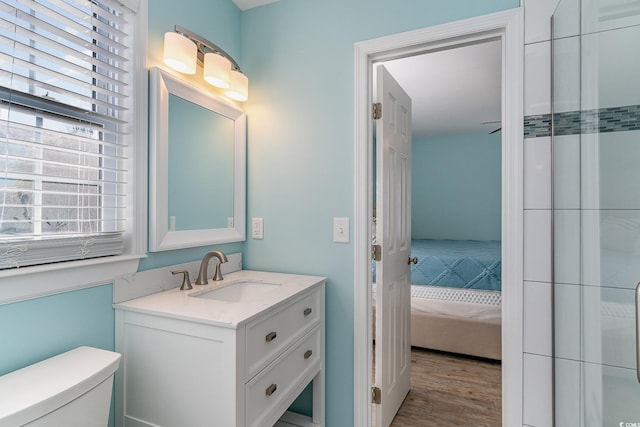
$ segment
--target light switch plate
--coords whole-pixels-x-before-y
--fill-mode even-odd
[[[337,243],[349,243],[349,218],[343,218],[333,217],[333,241]]]
[[[263,218],[253,218],[252,221],[251,235],[253,239],[263,239],[264,237],[264,222]]]

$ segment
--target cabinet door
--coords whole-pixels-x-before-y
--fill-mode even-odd
[[[123,364],[121,368],[124,372],[124,415],[125,423],[145,422],[149,425],[176,426],[210,425],[214,418],[221,425],[236,425],[237,406],[236,397],[236,370],[235,331],[187,322],[174,321],[164,318],[129,316],[136,318],[134,323],[126,323],[123,335]]]

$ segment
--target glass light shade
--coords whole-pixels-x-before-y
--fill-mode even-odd
[[[185,36],[174,32],[166,32],[164,38],[164,63],[177,71],[187,74],[195,74],[197,62],[197,47],[192,41]]]
[[[231,62],[227,58],[215,53],[206,53],[204,56],[204,69],[203,76],[205,81],[214,86],[225,89],[230,87],[230,80]]]
[[[230,87],[225,93],[228,97],[241,102],[248,100],[248,79],[245,75],[238,71],[232,70],[230,72]]]

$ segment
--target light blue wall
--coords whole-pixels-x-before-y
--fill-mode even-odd
[[[351,426],[353,418],[353,245],[331,243],[332,216],[353,216],[353,43],[358,41],[519,6],[516,0],[473,1],[398,0],[285,0],[241,13],[230,0],[149,0],[149,57],[157,59],[161,54],[163,34],[179,24],[213,41],[238,60],[250,79],[250,100],[245,105],[248,116],[248,217],[265,217],[265,239],[220,246],[226,253],[244,251],[246,268],[327,276],[327,425],[332,427]],[[110,285],[19,303],[0,306],[1,372],[7,372],[82,344],[114,349],[114,325]],[[141,262],[140,270],[200,259],[207,247],[151,254]]]
[[[327,322],[326,350],[327,425],[332,427],[351,426],[353,418],[353,245],[332,243],[332,218],[346,216],[353,220],[354,151],[353,136],[353,52],[354,42],[520,6],[516,0],[473,1],[398,0],[281,0],[273,4],[243,12],[242,24],[243,68],[250,80],[249,100],[245,105],[248,115],[248,217],[264,217],[264,240],[248,240],[245,249],[246,266],[250,268],[322,275],[328,277],[326,318]]]
[[[112,285],[96,287],[17,303],[0,306],[0,337],[2,344],[0,360],[0,375],[28,365],[79,346],[84,345],[111,350],[114,348],[114,314],[112,308]]]
[[[412,141],[412,238],[421,238],[465,240],[501,240],[501,133],[489,134],[475,134],[444,136]]]

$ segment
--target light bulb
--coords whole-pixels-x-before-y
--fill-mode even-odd
[[[164,38],[164,63],[174,69],[182,73],[189,74],[195,74],[197,61],[197,46],[188,38],[180,34],[173,32],[166,32]]]
[[[235,70],[231,70],[230,75],[230,87],[225,93],[228,97],[237,101],[243,102],[248,99],[248,79],[245,75],[240,72]]]
[[[205,81],[214,86],[225,89],[230,87],[230,74],[231,62],[227,58],[215,53],[206,53],[204,57],[204,68],[203,77]]]

